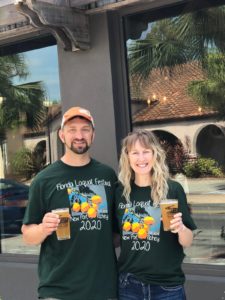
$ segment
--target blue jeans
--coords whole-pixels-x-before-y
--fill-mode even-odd
[[[119,300],[186,300],[185,293],[183,285],[171,286],[164,286],[148,284],[145,284],[140,281],[136,279],[134,275],[128,273],[126,274],[122,273],[119,277]]]

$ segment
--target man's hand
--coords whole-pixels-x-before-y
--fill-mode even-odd
[[[23,239],[26,244],[34,245],[38,245],[40,244],[50,235],[57,229],[58,225],[60,222],[59,216],[58,215],[51,212],[47,212],[44,216],[41,223],[39,224],[34,224],[22,225],[22,227]]]
[[[48,213],[46,213],[43,218],[41,223],[43,232],[46,236],[51,235],[55,230],[56,232],[59,222],[60,224],[60,219],[58,215],[54,213],[50,212]]]

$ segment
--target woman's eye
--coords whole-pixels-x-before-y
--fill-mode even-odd
[[[149,150],[144,151],[145,154],[150,154],[152,152]]]

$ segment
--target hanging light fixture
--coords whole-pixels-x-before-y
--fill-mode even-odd
[[[150,97],[148,97],[147,102],[148,106],[152,105],[151,104],[151,100]]]

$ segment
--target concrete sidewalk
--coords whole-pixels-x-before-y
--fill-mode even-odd
[[[225,205],[225,194],[202,194],[198,195],[192,194],[187,194],[187,200],[189,204],[219,204],[224,203]]]
[[[188,203],[192,204],[193,203],[199,203],[204,204],[204,203],[208,204],[213,203],[224,203],[225,205],[225,178],[188,178],[186,177],[182,174],[177,174],[174,179],[175,180],[179,182],[183,187],[187,195]]]

